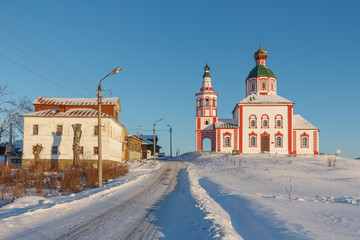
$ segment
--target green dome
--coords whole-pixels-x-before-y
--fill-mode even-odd
[[[276,78],[275,77],[275,75],[273,71],[269,68],[263,65],[259,64],[260,65],[255,66],[250,72],[247,78],[247,79],[250,78],[264,76],[268,76]]]

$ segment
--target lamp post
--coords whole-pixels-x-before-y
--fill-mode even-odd
[[[101,114],[102,116],[101,109],[101,90],[102,92],[101,83],[102,81],[109,76],[113,75],[119,72],[122,68],[123,67],[117,67],[111,72],[99,81],[98,88],[98,132],[98,187],[101,188],[102,188],[102,151],[101,126]]]
[[[170,128],[170,159],[172,159],[172,127],[170,125],[166,125]]]
[[[156,141],[155,128],[155,124],[160,121],[164,120],[166,118],[162,118],[154,122],[153,127],[153,135],[154,133],[153,140],[153,148],[154,160],[153,164],[155,164],[156,160],[155,161],[156,153],[156,146],[155,139]]]

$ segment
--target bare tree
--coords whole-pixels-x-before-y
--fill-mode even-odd
[[[82,133],[81,126],[81,124],[72,124],[72,127],[74,131],[73,146],[73,165],[75,166],[79,164],[81,150],[80,141]]]
[[[15,93],[10,90],[7,84],[3,84],[5,85],[0,85],[0,141],[3,131],[9,126],[10,122],[14,124],[16,128],[22,132],[23,126],[23,119],[20,115],[28,112],[33,111],[33,108],[30,100],[26,97],[21,98],[17,101],[11,97]]]

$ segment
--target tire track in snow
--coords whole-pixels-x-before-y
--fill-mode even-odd
[[[130,212],[132,208],[136,208],[138,205],[142,206],[143,202],[147,202],[148,206],[145,210],[142,215],[135,217],[135,219],[126,219],[132,224],[128,224],[130,227],[116,233],[116,229],[112,229],[111,238],[118,238],[127,239],[138,238],[143,235],[153,235],[156,231],[155,227],[151,225],[152,212],[156,203],[160,201],[164,195],[174,187],[173,183],[178,171],[179,167],[177,162],[167,162],[161,169],[152,182],[143,189],[137,192],[137,193],[121,203],[109,208],[101,213],[96,215],[93,217],[80,223],[74,227],[61,234],[49,239],[87,239],[92,238],[96,239],[96,234],[103,233],[102,228],[106,228],[107,224],[122,216],[129,216],[128,212]]]

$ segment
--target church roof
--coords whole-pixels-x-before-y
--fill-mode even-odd
[[[319,129],[310,123],[301,116],[302,115],[297,114],[295,115],[293,115],[293,129],[302,129],[315,130],[319,130]]]
[[[271,69],[264,65],[260,64],[256,66],[250,71],[250,72],[247,78],[247,79],[250,78],[264,76],[268,76],[276,78],[274,73]]]
[[[263,95],[251,94],[239,102],[237,103],[240,104],[294,104],[294,103],[284,98],[274,94],[272,95]]]
[[[218,119],[218,120],[215,124],[215,128],[238,128],[238,126],[235,120],[233,119]]]

